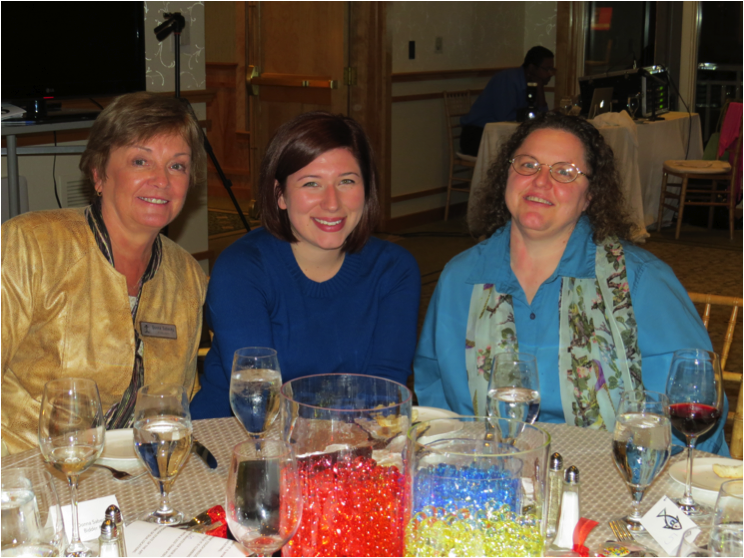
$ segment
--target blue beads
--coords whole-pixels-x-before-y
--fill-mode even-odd
[[[473,466],[459,467],[448,464],[440,464],[419,468],[415,473],[414,488],[414,514],[427,506],[444,509],[449,513],[455,513],[463,508],[474,510],[494,510],[506,505],[512,512],[521,513],[522,496],[521,481],[519,477],[515,478],[512,472],[494,466],[486,468]]]

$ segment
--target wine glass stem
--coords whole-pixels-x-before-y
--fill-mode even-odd
[[[172,514],[173,510],[169,502],[169,488],[167,487],[165,482],[159,480],[158,483],[160,491],[161,499],[160,509],[158,511],[159,515],[168,516]]]
[[[631,488],[633,498],[632,505],[633,511],[630,517],[639,522],[642,517],[640,511],[640,507],[641,501],[643,497],[645,489],[641,489],[636,487]]]
[[[691,492],[692,471],[693,461],[693,452],[696,439],[688,436],[687,441],[688,452],[687,459],[687,467],[686,476],[685,491],[682,503],[686,505],[693,505],[694,503]]]
[[[71,506],[72,526],[72,540],[70,541],[70,545],[80,544],[81,542],[79,534],[78,513],[78,503],[77,492],[79,475],[68,475],[67,479],[70,489]]]

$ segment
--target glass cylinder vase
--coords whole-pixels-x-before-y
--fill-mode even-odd
[[[406,387],[393,381],[371,376],[347,374],[327,374],[300,378],[287,382],[281,389],[284,411],[285,436],[293,445],[300,473],[304,502],[302,519],[298,531],[291,541],[283,547],[283,556],[402,556],[408,495],[403,460],[407,432],[411,422],[412,394]]]
[[[405,543],[405,556],[541,556],[544,547],[545,488],[550,442],[550,435],[538,427],[510,419],[475,417],[458,417],[417,423],[409,431],[405,460],[412,493]]]

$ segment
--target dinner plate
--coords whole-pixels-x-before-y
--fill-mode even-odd
[[[418,439],[418,442],[424,445],[447,437],[453,433],[461,430],[463,425],[460,421],[452,420],[445,420],[459,417],[459,415],[451,411],[443,409],[428,407],[413,407],[413,418],[414,422],[422,422],[434,420],[424,435]],[[444,420],[435,420],[436,419],[446,419]]]
[[[732,479],[720,477],[713,472],[713,464],[732,466],[742,466],[742,461],[727,458],[715,457],[709,458],[696,458],[693,460],[692,487],[700,490],[712,492],[717,494],[722,483]],[[686,484],[687,459],[677,462],[670,467],[669,474],[673,479],[683,485]]]
[[[103,451],[99,459],[108,462],[129,463],[127,464],[138,463],[137,457],[134,451],[133,434],[133,429],[117,429],[107,431],[105,435],[105,442]]]

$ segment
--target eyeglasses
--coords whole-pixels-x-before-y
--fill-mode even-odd
[[[536,159],[528,155],[518,155],[509,161],[516,172],[521,175],[525,176],[529,176],[537,174],[543,166],[548,168],[552,178],[558,182],[563,183],[569,183],[575,181],[579,175],[583,175],[590,179],[591,177],[577,168],[574,164],[565,162],[559,162],[552,165],[543,164],[539,163]]]

